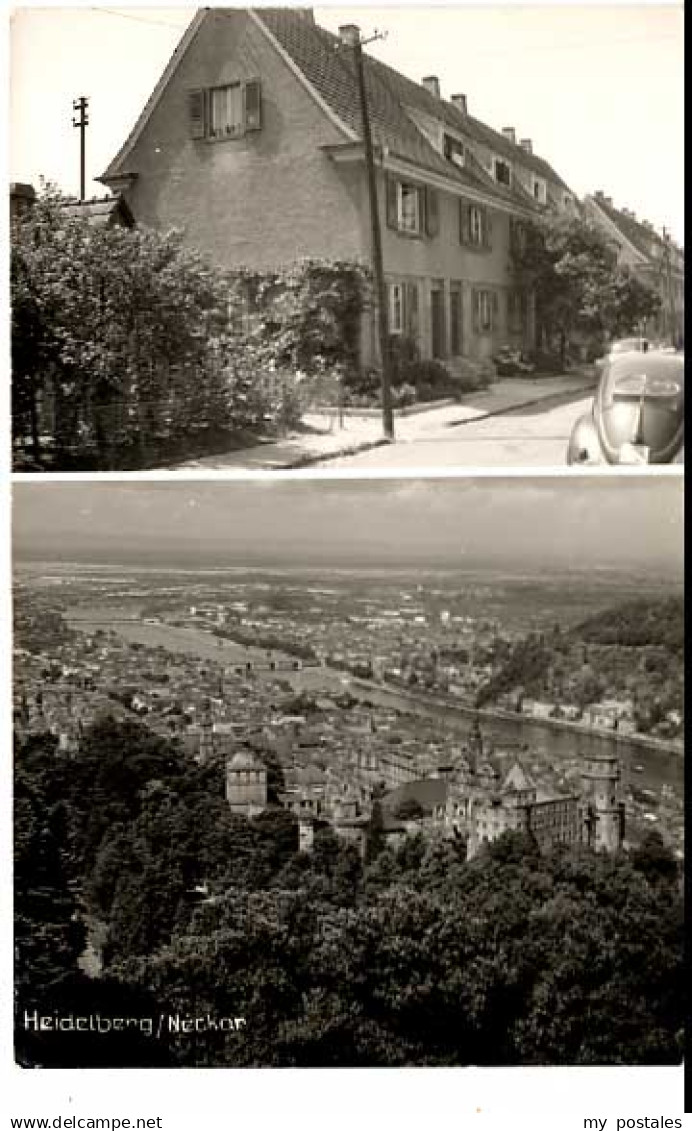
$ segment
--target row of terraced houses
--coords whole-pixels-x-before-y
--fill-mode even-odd
[[[136,222],[162,229],[183,227],[188,241],[222,267],[272,268],[305,257],[370,260],[370,226],[366,170],[357,83],[347,27],[337,36],[317,26],[310,9],[201,9],[191,22],[127,140],[100,179],[128,207]],[[580,202],[556,171],[510,126],[497,133],[472,115],[464,93],[445,98],[434,75],[417,83],[365,54],[365,84],[371,116],[391,334],[415,338],[423,357],[484,359],[505,345],[526,349],[536,344],[532,295],[516,288],[509,253],[524,220],[549,207],[569,214],[585,211],[608,233],[623,260],[660,288],[682,331],[683,252],[630,214],[616,210],[602,192]],[[369,319],[363,330],[363,355],[376,356],[374,328]]]

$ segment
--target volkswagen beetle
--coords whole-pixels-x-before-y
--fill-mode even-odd
[[[567,461],[569,465],[619,464],[660,464],[681,462],[684,440],[684,355],[649,350],[610,354],[605,360],[591,412],[580,417],[573,427],[568,446]]]

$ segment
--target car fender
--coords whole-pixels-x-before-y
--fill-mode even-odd
[[[567,455],[567,465],[587,466],[602,465],[605,461],[594,420],[592,414],[588,413],[579,417],[573,426],[568,444]]]

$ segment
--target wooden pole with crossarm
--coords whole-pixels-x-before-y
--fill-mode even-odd
[[[89,123],[87,115],[88,103],[88,97],[82,96],[73,101],[73,109],[79,116],[73,119],[72,123],[74,127],[80,130],[80,202],[86,200],[86,148],[85,144],[86,132],[86,128]]]
[[[391,387],[391,366],[386,295],[376,180],[369,110],[365,81],[362,46],[364,42],[361,38],[359,30],[355,25],[349,25],[340,29],[341,44],[352,50],[355,64],[359,96],[368,188],[371,229],[371,250],[377,312],[377,319],[381,364],[381,392],[383,431],[385,439],[394,441],[394,429]],[[376,33],[373,39],[382,37]]]

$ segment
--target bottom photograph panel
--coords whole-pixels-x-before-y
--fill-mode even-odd
[[[682,479],[665,476],[453,479],[20,483],[13,497],[14,633],[15,1056],[27,1067],[348,1067],[678,1065],[682,1055],[683,686]]]

